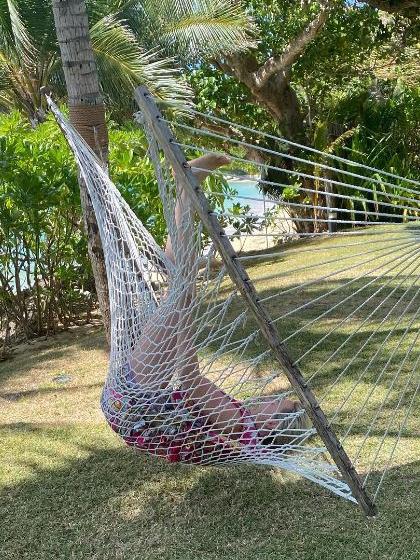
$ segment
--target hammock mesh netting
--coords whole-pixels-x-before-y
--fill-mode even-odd
[[[419,379],[419,199],[419,183],[335,156],[328,155],[197,112],[192,120],[168,122],[161,116],[153,123],[154,102],[142,88],[136,93],[142,110],[140,119],[149,143],[149,155],[154,165],[170,242],[162,249],[132,211],[84,141],[49,99],[49,103],[74,153],[94,207],[105,254],[111,310],[111,346],[109,371],[102,396],[102,409],[111,427],[132,447],[177,462],[206,465],[248,463],[277,467],[299,474],[349,500],[360,502],[368,490],[375,498],[406,431],[415,430]],[[212,209],[207,213],[225,229],[220,229],[231,254],[230,261],[220,250],[214,231],[207,231],[192,206],[198,203],[185,185],[191,175],[180,175],[173,161],[185,166],[181,148],[189,159],[216,152],[229,153],[230,162],[210,156],[192,164],[195,181],[213,175],[201,184]],[[235,261],[247,270],[243,282],[250,284],[258,305],[267,311],[291,366],[279,362],[265,332],[231,269]],[[337,433],[339,454],[346,450],[352,476],[330,453]],[[245,168],[259,178],[259,191],[246,192],[247,182],[237,170]],[[304,377],[300,385],[310,404],[291,378],[293,368]],[[326,412],[325,432],[321,431],[317,410]]]

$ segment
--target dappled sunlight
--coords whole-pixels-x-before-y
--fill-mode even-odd
[[[45,471],[55,471],[68,468],[74,460],[82,460],[88,458],[92,452],[105,446],[118,447],[118,443],[113,435],[105,426],[94,424],[80,433],[80,428],[72,424],[58,426],[54,421],[47,425],[40,422],[32,424],[21,422],[14,424],[3,424],[0,430],[2,445],[0,452],[1,463],[5,466],[0,470],[0,481],[3,486],[14,486],[38,476]]]
[[[418,487],[411,484],[411,480],[419,474],[420,465],[414,462],[408,467],[390,471],[386,494],[381,501],[385,512],[376,519],[367,521],[357,508],[297,477],[257,467],[246,467],[226,469],[174,466],[147,456],[137,456],[122,448],[91,441],[87,432],[79,430],[78,441],[85,440],[89,451],[74,450],[74,438],[63,432],[50,433],[51,437],[77,454],[52,468],[34,468],[30,477],[5,488],[0,503],[4,533],[8,541],[9,553],[23,559],[36,557],[41,560],[52,558],[67,560],[76,546],[80,557],[92,557],[93,550],[101,550],[100,557],[109,560],[120,556],[138,558],[147,549],[149,558],[173,559],[174,549],[181,558],[191,560],[207,555],[216,558],[228,554],[250,560],[282,550],[285,558],[294,558],[297,550],[301,558],[312,560],[314,547],[321,546],[328,558],[339,558],[345,552],[348,539],[357,539],[360,549],[354,551],[354,559],[361,560],[368,556],[385,558],[388,551],[403,545],[405,537],[399,529],[401,523],[409,523],[419,515]],[[396,490],[396,481],[402,477],[409,482],[403,491]],[[334,533],[335,540],[327,538]]]
[[[66,333],[19,347],[13,359],[0,364],[0,409],[3,422],[12,423],[17,421],[27,423],[55,423],[100,422],[101,418],[99,400],[108,366],[108,361],[102,330],[87,326],[79,328],[73,332]]]
[[[220,558],[224,555],[253,560],[261,554],[272,555],[284,550],[284,558],[292,558],[298,551],[301,558],[313,560],[313,549],[321,544],[327,557],[340,558],[347,549],[347,539],[342,536],[342,529],[359,542],[362,553],[353,555],[356,560],[372,557],[384,558],[403,538],[398,529],[400,522],[410,523],[419,508],[418,414],[413,414],[388,466],[387,460],[399,431],[393,425],[384,439],[383,430],[396,413],[401,385],[396,383],[373,426],[372,421],[389,390],[390,378],[386,376],[378,382],[375,369],[368,370],[355,385],[367,362],[391,329],[374,319],[370,325],[363,325],[340,356],[330,361],[313,382],[327,415],[334,415],[346,396],[351,395],[343,409],[338,412],[333,425],[341,435],[354,423],[344,445],[352,457],[364,443],[357,465],[362,474],[369,472],[378,447],[383,447],[368,480],[368,485],[375,485],[389,467],[379,499],[380,515],[376,520],[367,522],[356,507],[291,473],[259,467],[203,468],[167,464],[163,460],[133,453],[124,447],[103,421],[99,408],[99,399],[108,364],[103,335],[98,328],[85,327],[20,348],[13,360],[0,364],[1,456],[1,482],[3,490],[0,508],[10,544],[11,558],[33,560],[25,551],[34,550],[32,535],[37,534],[37,560],[68,559],[76,545],[82,557],[93,557],[91,551],[108,543],[100,558],[138,557],[146,547],[150,558],[171,559],[175,548],[182,559],[194,560],[198,557]],[[270,357],[250,368],[249,359],[266,347],[258,337],[243,355],[235,358],[222,385],[228,391],[246,374],[239,397],[251,395],[258,386],[266,394],[287,390],[290,385]],[[302,352],[331,328],[336,327],[329,337],[314,350],[302,366],[312,374],[364,319],[356,313],[349,324],[341,324],[338,310],[320,323],[314,323],[290,343],[294,353]],[[351,277],[345,276],[312,288],[296,297],[276,302],[270,309],[279,313],[347,282]],[[297,330],[323,310],[320,305],[292,317],[283,326],[284,337]],[[360,352],[345,376],[332,386],[342,365],[353,359],[355,349],[380,325],[370,343],[370,350]],[[408,345],[397,346],[405,325],[397,325],[389,339],[387,352],[395,350],[395,364],[401,361]],[[226,355],[212,361],[207,375],[217,381],[219,371],[228,366],[230,357]],[[270,295],[279,290],[279,283],[273,278],[262,287],[262,296]],[[234,336],[244,337],[256,327],[250,319]],[[239,300],[227,311],[226,322],[243,310]],[[287,289],[300,283],[293,277],[281,279]],[[362,415],[358,413],[361,402],[371,393]],[[254,272],[263,271],[262,264],[253,264]],[[207,364],[210,354],[201,356],[202,364]],[[328,529],[325,533],[325,520],[328,516]],[[334,541],[327,536],[335,532]]]
[[[419,0],[342,0],[296,1],[186,0],[134,1],[72,0],[4,0],[0,17],[0,560],[420,560],[420,299],[419,56]]]

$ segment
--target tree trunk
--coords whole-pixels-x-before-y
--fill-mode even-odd
[[[288,138],[296,142],[306,144],[307,140],[304,123],[304,119],[296,92],[292,87],[288,78],[282,73],[271,76],[261,88],[252,90],[253,95],[260,105],[267,109],[277,122],[282,133]]]
[[[281,68],[263,79],[256,79],[257,74],[262,71],[258,68],[257,58],[251,53],[240,53],[224,57],[224,61],[217,62],[220,69],[233,76],[248,88],[255,102],[267,110],[276,122],[283,135],[290,140],[304,145],[308,144],[304,119],[298,97],[291,84],[291,68]],[[316,217],[313,209],[301,208],[290,210],[291,216],[294,220],[294,225],[298,233],[308,233],[322,229],[324,223],[313,221]],[[264,171],[262,179],[266,181],[280,184],[289,183],[289,175],[275,169],[268,168]],[[291,171],[295,171],[295,162],[278,156],[270,155],[264,157],[265,163],[275,167],[279,167]],[[265,192],[277,197],[282,192],[277,187],[261,183],[260,187]],[[309,196],[315,205],[314,194],[309,194],[302,192],[298,202],[304,203]],[[314,189],[313,181],[309,179],[302,179],[305,188]],[[276,142],[267,140],[268,147],[273,150],[279,150]],[[297,148],[289,147],[289,154],[299,155]]]
[[[310,43],[317,37],[327,20],[331,2],[327,0],[322,0],[320,10],[313,20],[298,34],[289,42],[281,53],[274,53],[262,63],[253,51],[226,54],[223,58],[217,60],[216,64],[221,70],[234,77],[248,88],[255,102],[265,108],[277,122],[282,133],[290,140],[305,145],[309,144],[305,130],[305,124],[298,97],[291,83],[292,71],[294,65]],[[312,231],[323,226],[316,222],[316,214],[310,209],[302,208],[291,211],[292,218],[300,218],[295,220],[295,226],[298,232]],[[292,172],[297,164],[289,159],[271,155],[267,157],[267,163],[275,167],[279,167]],[[270,182],[282,184],[288,182],[288,175],[278,170],[268,168],[263,178]],[[276,187],[269,187],[262,183],[262,189],[276,196]],[[303,182],[306,188],[314,189],[312,180],[306,178]],[[297,148],[289,146],[289,155],[298,152]],[[300,202],[304,202],[308,195],[302,192]],[[313,204],[318,196],[315,192],[311,196]],[[276,150],[276,145],[272,145],[271,149]]]
[[[306,140],[304,121],[298,97],[290,82],[291,68],[283,68],[263,79],[255,79],[260,66],[254,53],[249,52],[226,55],[221,59],[214,61],[220,70],[234,77],[241,83],[247,87],[255,102],[268,111],[276,121],[282,133],[290,139],[304,144]]]
[[[70,120],[73,125],[106,166],[108,157],[108,139],[103,98],[101,94],[97,69],[91,44],[85,0],[52,0],[52,4],[55,24],[67,89],[70,115]],[[88,249],[94,276],[98,300],[102,315],[108,343],[110,339],[110,312],[108,286],[104,255],[93,206],[84,181],[79,176],[79,182],[84,223],[88,241]]]

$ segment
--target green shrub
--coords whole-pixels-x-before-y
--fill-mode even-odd
[[[73,156],[55,122],[51,118],[33,130],[18,112],[0,117],[0,334],[13,333],[27,338],[56,330],[58,326],[66,326],[83,316],[88,317],[95,300],[94,286],[83,229],[76,167]],[[135,212],[160,242],[165,237],[165,225],[152,166],[146,156],[146,145],[144,135],[133,127],[119,131],[110,126],[110,165],[113,179]]]

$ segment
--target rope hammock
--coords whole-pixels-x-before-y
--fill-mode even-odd
[[[137,116],[149,141],[149,155],[154,165],[168,231],[167,251],[162,249],[131,210],[88,146],[48,97],[51,108],[74,153],[94,207],[105,255],[111,311],[111,345],[109,370],[101,402],[106,420],[130,447],[178,462],[206,465],[258,464],[281,468],[304,477],[361,506],[367,515],[374,515],[376,497],[407,430],[414,431],[419,391],[419,269],[420,265],[419,182],[276,137],[195,110],[191,121],[169,121],[161,115],[146,88],[138,88],[135,95],[141,111]],[[243,168],[259,178],[259,194],[240,194]],[[188,166],[185,154],[192,157],[209,155]],[[235,193],[226,181],[236,179]],[[213,152],[229,154],[229,160]]]

